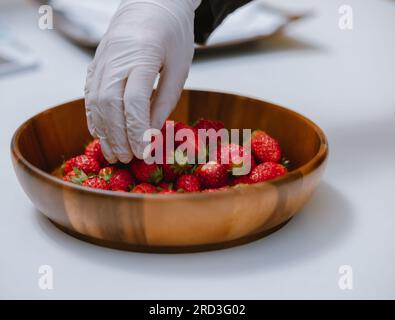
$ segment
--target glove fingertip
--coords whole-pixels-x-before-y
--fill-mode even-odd
[[[112,150],[110,146],[105,138],[100,138],[100,142],[102,151],[105,158],[110,164],[113,164],[117,162],[117,159]]]
[[[131,154],[119,154],[118,157],[119,161],[125,164],[129,163],[133,158],[133,155]]]

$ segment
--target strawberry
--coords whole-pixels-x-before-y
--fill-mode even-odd
[[[107,182],[103,179],[97,176],[95,176],[89,178],[82,183],[82,186],[97,189],[109,190],[109,186]]]
[[[185,192],[196,192],[200,191],[200,182],[198,177],[194,175],[190,174],[186,174],[179,177],[176,183],[176,190],[182,190]]]
[[[166,135],[168,131],[173,127],[174,135],[173,139],[176,147],[186,140],[186,138],[185,138],[181,141],[176,141],[175,139],[177,132],[181,130],[182,129],[188,129],[193,131],[194,132],[195,132],[194,128],[185,124],[184,123],[170,120],[166,120],[161,130],[161,132],[163,136],[163,140],[166,141]]]
[[[154,163],[152,164],[148,164],[143,160],[139,160],[141,159],[134,158],[131,163],[131,170],[133,174],[139,181],[143,182],[147,182],[155,184],[159,183],[162,180],[163,176],[162,168],[158,166],[158,165]]]
[[[195,136],[197,132],[196,131],[194,128],[188,125],[181,122],[175,122],[174,125],[174,138],[176,138],[177,133],[181,130],[183,129],[190,130]],[[187,141],[187,137],[185,137],[180,141],[175,140],[175,145],[178,146],[182,143],[186,141]]]
[[[168,164],[164,163],[162,166],[163,174],[163,180],[167,182],[172,182],[174,181],[180,176],[181,172],[178,172],[177,169],[177,165],[175,168],[173,164]]]
[[[202,118],[195,123],[194,128],[199,132],[198,130],[205,130],[207,135],[206,136],[206,145],[208,145],[211,136],[209,131],[208,130],[212,129],[216,132],[217,132],[222,129],[225,129],[224,123],[222,121],[214,120],[210,120]],[[217,139],[217,144],[221,143],[221,139],[219,136]]]
[[[171,152],[164,162],[162,166],[163,173],[163,177],[164,181],[168,182],[172,182],[176,180],[181,175],[191,170],[193,166],[187,163],[188,160],[187,155],[178,150],[175,152]]]
[[[281,158],[281,151],[280,146],[277,140],[271,137],[263,131],[257,130],[252,133],[251,142],[251,147],[252,151],[257,159],[261,162],[279,162]]]
[[[190,155],[191,162],[194,161],[200,157],[204,159],[205,159],[206,155],[207,152],[202,139],[198,134],[198,132],[192,127],[185,127],[181,129],[186,129],[190,130],[191,135],[188,136],[184,136],[183,140],[181,141],[175,141],[175,146],[177,147],[181,145],[182,143],[182,150],[185,154],[185,157],[189,156],[185,153],[190,151],[194,153]],[[181,149],[176,149],[175,152],[181,152]]]
[[[194,128],[199,129],[204,129],[206,130],[213,129],[217,131],[225,128],[225,126],[223,122],[218,120],[210,120],[202,118],[201,118],[194,124]]]
[[[108,164],[107,160],[105,159],[101,149],[101,147],[99,139],[95,139],[90,143],[89,143],[85,149],[85,155],[89,156],[95,159],[100,163],[102,167],[107,166]]]
[[[287,173],[287,169],[283,166],[280,164],[273,162],[266,162],[261,164],[260,164],[251,172],[250,177],[251,181],[254,183],[263,182],[283,175]]]
[[[76,184],[82,184],[88,177],[83,171],[76,168],[74,168],[74,169],[66,174],[63,178],[64,181],[70,182]]]
[[[195,173],[199,179],[201,185],[205,188],[219,188],[224,186],[228,184],[228,169],[226,165],[219,164],[218,162],[213,161],[209,161],[208,163],[200,165],[196,170]]]
[[[97,174],[100,170],[100,163],[95,159],[89,156],[85,155],[81,155],[74,157],[65,162],[63,166],[63,169],[66,174],[73,170],[75,168],[76,168],[83,171],[88,175],[93,174]]]
[[[227,165],[229,170],[232,170],[233,168],[237,168],[241,167],[247,164],[243,164],[244,156],[246,157],[246,161],[248,161],[250,166],[250,171],[245,173],[247,174],[253,170],[256,166],[255,160],[251,153],[244,155],[246,153],[245,149],[241,146],[236,144],[225,144],[227,145],[222,145],[217,149],[217,153],[216,158],[217,162]]]
[[[133,193],[155,193],[157,192],[157,188],[153,185],[148,183],[142,183],[137,185],[130,191]]]
[[[162,136],[162,146],[163,158],[165,159],[174,154],[174,149],[167,146],[167,134],[170,134],[169,139],[173,139],[174,144],[174,148],[175,148],[184,142],[187,141],[187,137],[185,137],[180,141],[175,141],[176,134],[182,129],[186,129],[190,130],[192,134],[196,135],[196,132],[194,128],[183,123],[170,120],[166,120],[161,130]],[[151,154],[154,155],[159,149],[160,144],[158,139],[153,138],[152,144],[153,150]],[[174,134],[170,133],[171,128]]]
[[[124,169],[118,169],[114,171],[109,180],[109,185],[111,190],[118,191],[129,191],[131,185],[133,188],[134,182],[134,180],[131,174],[128,170]]]
[[[167,120],[161,130],[163,137],[164,141],[166,141],[166,134],[170,127],[173,126],[174,132],[174,144],[175,148],[186,142],[187,142],[188,149],[194,150],[196,156],[198,156],[201,152],[204,157],[205,155],[205,151],[202,144],[202,141],[198,135],[197,129],[184,123],[175,121]],[[180,140],[176,140],[177,133],[182,129],[189,130],[189,135],[184,137]],[[183,134],[187,134],[187,132],[182,132]],[[171,151],[173,150],[167,150],[167,152]],[[192,140],[192,134],[194,138]]]
[[[113,174],[117,169],[116,167],[112,166],[106,166],[100,170],[98,175],[103,179],[108,182],[112,176]]]
[[[229,188],[225,186],[226,187],[214,188],[210,188],[202,190],[203,193],[210,193],[220,191],[226,190]]]
[[[176,194],[179,192],[172,190],[162,190],[157,193],[161,194]]]
[[[158,184],[157,189],[160,191],[169,191],[173,189],[173,184],[171,183],[167,183],[162,181]]]
[[[235,186],[241,184],[251,184],[253,183],[249,176],[247,175],[242,175],[244,176],[239,176],[234,179],[231,183],[232,186]]]

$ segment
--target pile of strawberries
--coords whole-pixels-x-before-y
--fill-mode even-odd
[[[244,184],[252,184],[266,181],[286,174],[288,162],[283,159],[279,142],[263,131],[257,130],[252,133],[251,142],[251,153],[243,158],[245,150],[243,146],[236,144],[219,144],[214,157],[215,161],[209,161],[203,164],[197,165],[190,164],[186,161],[180,162],[175,160],[175,152],[166,149],[166,142],[162,142],[162,146],[165,151],[162,164],[148,163],[135,157],[129,164],[109,164],[103,156],[99,140],[95,139],[87,146],[83,155],[79,155],[68,160],[63,165],[63,180],[90,188],[135,193],[149,193],[170,194],[182,192],[213,192]],[[200,119],[193,127],[181,122],[167,120],[161,131],[166,138],[166,131],[172,126],[175,134],[181,129],[189,129],[193,131],[193,139],[180,141],[174,141],[175,148],[184,142],[191,143],[197,154],[207,153],[207,149],[201,150],[199,141],[201,137],[198,133],[198,129],[213,129],[217,132],[224,128],[224,124],[219,121]],[[234,176],[232,169],[241,165],[240,160],[241,158],[250,162],[251,170],[245,175]],[[224,155],[228,156],[227,161],[223,161]],[[214,159],[204,154],[207,159]],[[172,161],[164,161],[172,157]]]

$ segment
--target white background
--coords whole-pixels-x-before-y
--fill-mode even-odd
[[[308,205],[283,229],[267,238],[244,246],[215,252],[181,255],[161,255],[132,253],[103,248],[79,241],[60,232],[35,210],[16,180],[10,161],[9,144],[14,130],[29,117],[46,108],[82,96],[86,68],[92,56],[91,52],[77,47],[53,30],[41,31],[37,27],[38,12],[33,3],[28,1],[0,0],[0,19],[11,27],[15,35],[34,50],[40,58],[40,67],[0,78],[0,108],[1,112],[0,159],[0,298],[224,298],[341,298],[395,298],[395,168],[395,0],[301,1],[273,1],[288,8],[314,7],[316,16],[291,26],[283,36],[268,42],[220,53],[200,55],[195,58],[187,84],[191,88],[223,90],[266,99],[296,110],[309,117],[322,127],[328,136],[331,149],[330,160],[322,183]],[[44,292],[38,288],[38,267],[46,263],[54,268],[54,290]],[[338,8],[343,4],[350,4],[354,10],[354,30],[343,31],[338,28]],[[354,273],[354,290],[343,291],[338,288],[338,267],[344,264],[352,265]]]

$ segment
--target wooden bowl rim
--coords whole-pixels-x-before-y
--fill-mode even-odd
[[[287,180],[292,180],[291,177],[299,175],[300,172],[306,173],[310,172],[327,158],[328,154],[328,146],[327,139],[322,129],[311,120],[297,112],[287,108],[261,99],[248,96],[239,95],[234,93],[223,91],[184,89],[184,91],[203,93],[210,93],[221,94],[251,100],[258,102],[263,102],[279,109],[289,112],[294,116],[305,122],[313,128],[320,140],[320,146],[315,156],[310,161],[280,177],[264,182],[248,185],[243,185],[238,188],[231,188],[214,192],[198,192],[170,194],[139,194],[127,192],[118,192],[107,190],[103,190],[84,187],[64,181],[46,172],[35,166],[22,156],[18,142],[23,129],[28,126],[30,122],[41,115],[68,104],[80,102],[84,100],[83,98],[73,100],[48,108],[34,115],[21,124],[16,130],[11,141],[11,151],[15,158],[32,171],[39,176],[52,182],[64,188],[71,190],[78,190],[84,193],[123,198],[145,199],[156,200],[167,200],[172,199],[176,200],[181,197],[186,200],[198,197],[210,197],[223,195],[227,195],[231,196],[236,193],[241,189],[250,188],[263,188],[271,184],[283,183]]]

